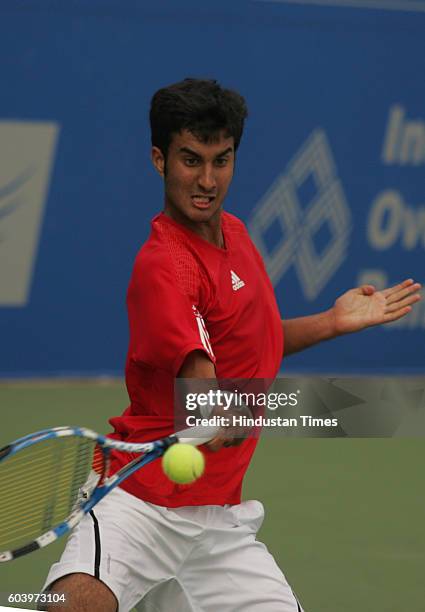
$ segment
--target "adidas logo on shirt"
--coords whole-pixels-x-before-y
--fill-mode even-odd
[[[234,291],[236,291],[245,286],[245,282],[238,277],[236,273],[232,270],[231,271],[232,287]]]

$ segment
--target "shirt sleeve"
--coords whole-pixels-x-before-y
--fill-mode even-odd
[[[171,261],[164,261],[154,267],[140,260],[136,261],[127,297],[130,332],[130,357],[137,362],[142,362],[156,368],[163,369],[176,376],[182,365],[186,356],[192,351],[198,349],[204,351],[214,364],[215,358],[205,323],[199,310],[195,291],[189,296],[179,284]]]

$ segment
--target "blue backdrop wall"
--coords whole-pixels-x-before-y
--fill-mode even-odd
[[[148,235],[150,220],[162,205],[162,184],[149,163],[150,141],[147,116],[151,96],[155,89],[188,76],[212,77],[244,94],[251,112],[238,156],[236,175],[225,205],[245,221],[264,256],[285,318],[327,309],[340,292],[365,281],[387,286],[409,276],[425,282],[425,3],[420,0],[405,3],[406,10],[397,10],[399,3],[382,0],[380,10],[373,10],[373,2],[340,1],[341,6],[324,6],[307,2],[223,1],[138,2],[129,0],[3,1],[0,6],[0,62],[3,86],[0,100],[0,372],[2,376],[69,374],[121,374],[124,364],[128,334],[125,307],[126,288],[135,254]],[[284,361],[284,371],[424,373],[425,307],[422,303],[402,322],[327,343]]]

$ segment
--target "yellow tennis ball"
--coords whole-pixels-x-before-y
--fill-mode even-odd
[[[189,444],[177,443],[167,449],[162,459],[162,463],[163,471],[171,481],[180,484],[189,484],[193,482],[203,474],[205,466],[204,456],[196,447]]]

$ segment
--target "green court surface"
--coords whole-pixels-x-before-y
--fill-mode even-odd
[[[424,439],[302,439],[279,437],[263,437],[245,482],[244,498],[260,499],[266,507],[266,519],[259,536],[275,557],[308,612],[424,612],[425,590],[423,576],[425,564],[425,533],[424,522],[425,496],[423,483]],[[126,392],[121,382],[114,383],[0,384],[0,406],[2,418],[0,445],[32,431],[46,427],[67,424],[85,425],[101,432],[109,431],[107,418],[120,413],[127,403]],[[0,566],[0,605],[7,605],[6,594],[38,592],[49,565],[59,556],[63,541],[26,557]]]

